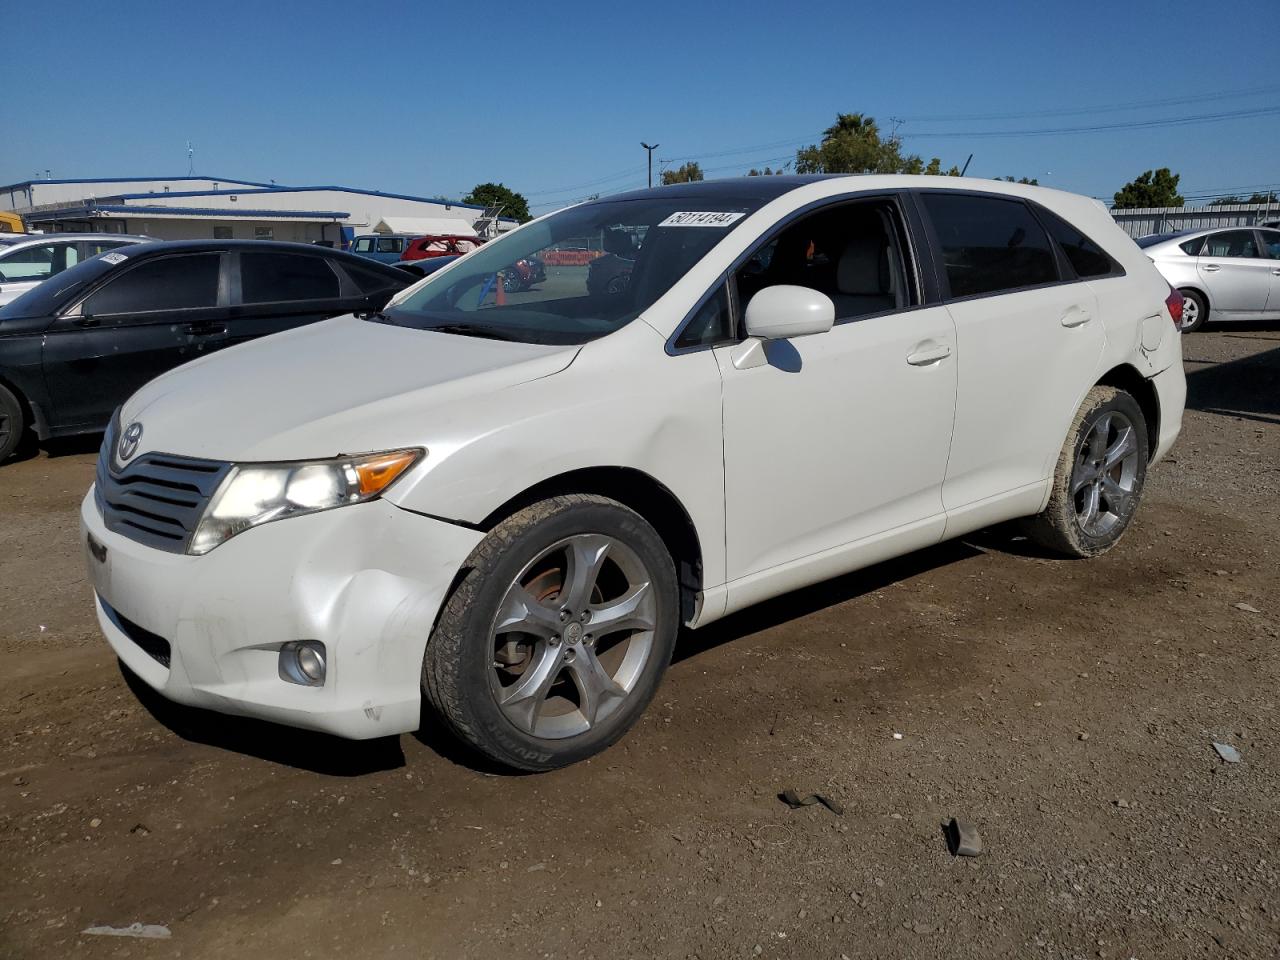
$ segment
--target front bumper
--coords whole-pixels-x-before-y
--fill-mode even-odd
[[[105,529],[91,490],[81,505],[81,533],[100,626],[117,655],[147,684],[174,702],[360,739],[397,734],[417,729],[420,716],[420,674],[426,642],[457,571],[483,534],[406,511],[380,500],[266,524],[238,535],[202,557],[177,555],[150,548]],[[323,687],[307,687],[282,680],[279,674],[279,651],[284,642],[319,639],[327,648],[328,671]],[[168,666],[155,649],[168,642]]]

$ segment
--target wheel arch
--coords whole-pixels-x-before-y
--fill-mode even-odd
[[[1160,407],[1158,395],[1152,382],[1133,366],[1127,363],[1118,365],[1099,378],[1096,385],[1114,387],[1125,391],[1133,396],[1141,408],[1146,424],[1148,443],[1148,459],[1154,456],[1160,434]]]
[[[1203,285],[1197,282],[1191,282],[1174,285],[1178,291],[1190,290],[1195,293],[1204,300],[1206,313],[1206,320],[1212,308],[1211,303],[1211,299],[1207,291]]]
[[[567,493],[593,494],[613,499],[639,514],[652,525],[663,541],[675,562],[680,593],[681,619],[687,622],[695,616],[698,596],[703,587],[703,553],[696,526],[683,504],[666,486],[646,472],[628,467],[609,466],[577,469],[545,479],[513,496],[485,517],[477,526],[486,533],[507,517],[535,502]]]

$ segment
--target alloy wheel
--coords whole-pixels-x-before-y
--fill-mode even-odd
[[[598,534],[580,534],[555,543],[524,568],[505,593],[492,626],[492,668],[489,675],[491,692],[503,714],[521,731],[539,738],[560,739],[587,733],[617,711],[637,685],[653,650],[658,605],[650,574],[634,550],[615,538]]]
[[[1118,524],[1123,523],[1136,492],[1139,448],[1134,423],[1122,413],[1113,410],[1102,414],[1084,434],[1078,446],[1071,478],[1071,491],[1077,522],[1086,535],[1096,538],[1104,537]]]
[[[1199,306],[1197,301],[1191,297],[1184,297],[1182,314],[1179,326],[1179,329],[1184,331],[1194,327],[1199,322]]]

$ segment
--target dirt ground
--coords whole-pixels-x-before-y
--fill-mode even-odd
[[[131,688],[95,627],[77,539],[76,505],[91,481],[96,442],[63,445],[0,469],[0,957],[720,958],[1275,957],[1280,954],[1280,736],[1276,726],[1280,628],[1280,330],[1271,327],[1192,334],[1185,342],[1190,395],[1186,427],[1172,458],[1154,469],[1136,525],[1113,553],[1088,563],[1046,559],[1008,531],[989,531],[756,607],[687,637],[648,716],[617,748],[554,775],[511,776],[478,766],[437,734],[355,745],[168,706]],[[952,859],[939,825],[953,815],[973,821],[987,846],[980,858]],[[167,941],[82,936],[88,925],[167,924]],[[817,805],[791,811],[776,796],[787,787],[828,793],[846,806],[842,818]],[[1223,763],[1212,742],[1235,745],[1244,762]]]

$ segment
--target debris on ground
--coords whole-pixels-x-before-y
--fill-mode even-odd
[[[1242,762],[1242,756],[1235,747],[1228,744],[1213,742],[1212,746],[1222,760],[1228,763],[1238,763]]]
[[[967,821],[953,817],[945,826],[945,831],[949,850],[953,856],[973,857],[982,854],[983,846],[981,838],[975,827]]]
[[[1260,610],[1245,602],[1239,602],[1234,605],[1236,609],[1249,613],[1257,614],[1261,612]]]
[[[894,740],[899,740],[899,741],[903,739],[903,734],[898,732],[894,732],[892,736]]]
[[[790,807],[794,809],[815,804],[821,804],[838,816],[842,816],[844,811],[843,805],[823,794],[815,793],[802,797],[793,789],[787,789],[779,794],[779,798]]]
[[[171,932],[167,926],[156,924],[144,924],[140,922],[135,922],[125,927],[116,927],[104,925],[98,926],[92,926],[82,931],[82,935],[93,935],[127,937],[150,939],[166,939],[171,936]]]

